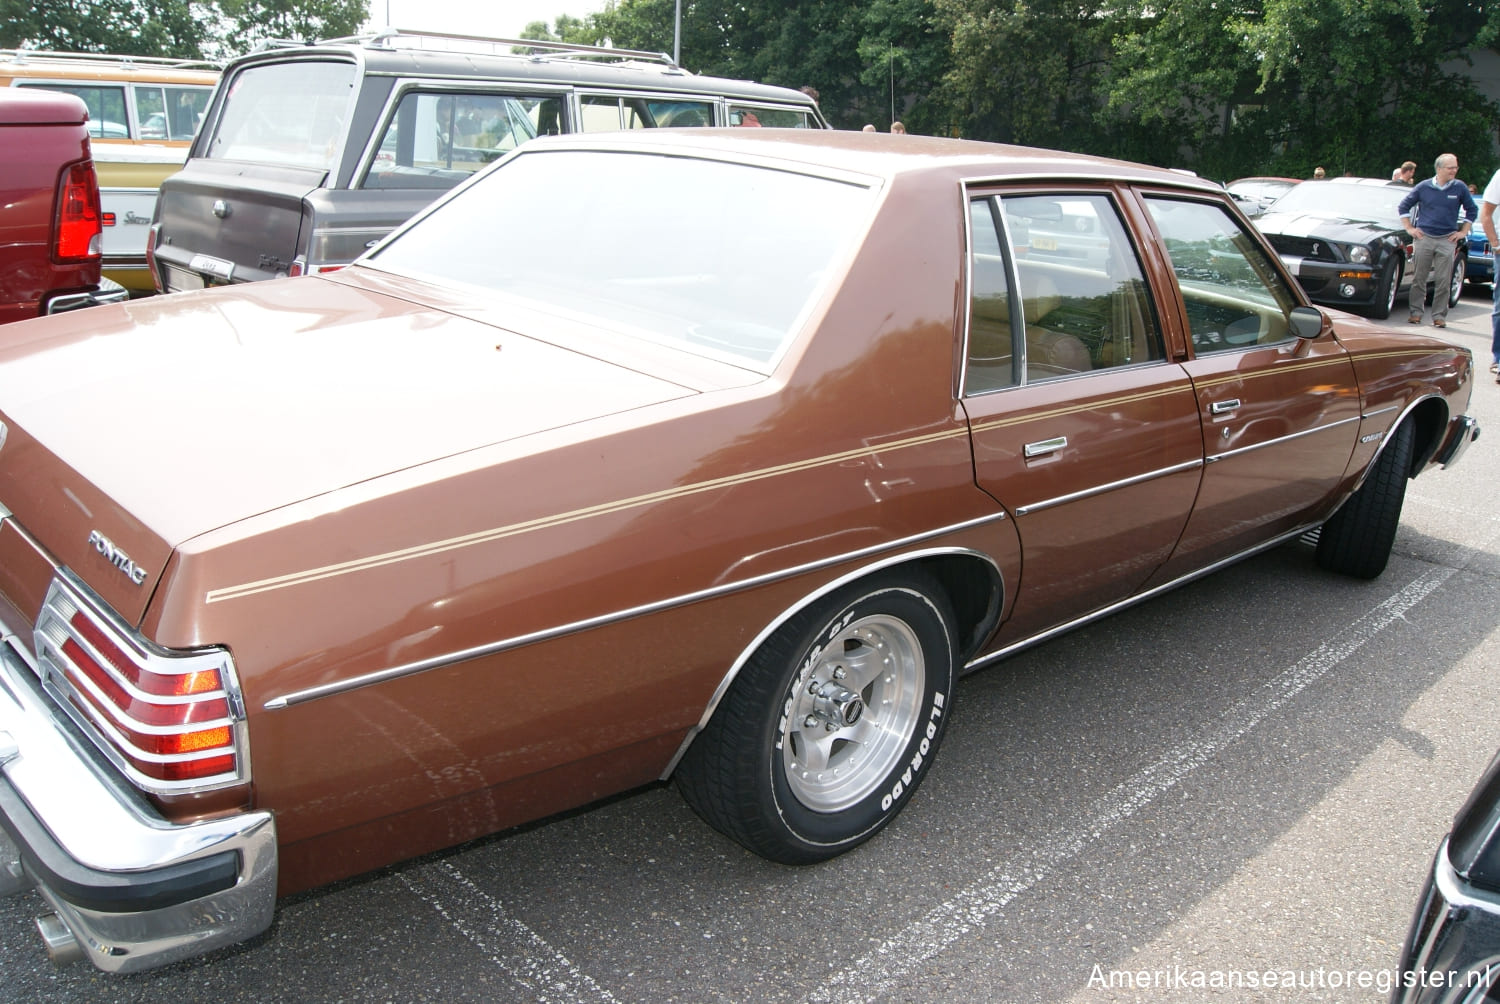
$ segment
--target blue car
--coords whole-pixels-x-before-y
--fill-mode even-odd
[[[1469,283],[1493,283],[1495,276],[1495,267],[1493,251],[1482,230],[1476,228],[1471,230],[1468,236],[1467,263],[1465,277]]]

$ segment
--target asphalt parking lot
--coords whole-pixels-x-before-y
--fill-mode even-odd
[[[1496,444],[1500,439],[1500,387],[1488,373],[1489,301],[1486,287],[1466,290],[1443,336],[1472,348],[1480,372],[1471,409],[1487,432],[1454,470],[1430,472],[1411,485],[1392,563],[1381,579],[1361,583],[1320,572],[1304,543],[1287,545],[966,678],[940,760],[906,813],[870,844],[823,865],[795,869],[762,861],[702,825],[668,785],[656,788],[282,902],[273,930],[252,943],[150,974],[110,978],[85,965],[51,967],[31,926],[41,902],[31,892],[0,902],[0,998],[21,1001],[788,1001],[1382,1001],[1425,871],[1454,811],[1500,742],[1500,523]],[[1399,305],[1387,327],[1412,332]]]

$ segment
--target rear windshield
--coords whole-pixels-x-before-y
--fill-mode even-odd
[[[437,208],[366,261],[377,267],[445,283],[485,288],[629,333],[766,372],[795,335],[824,279],[862,230],[874,197],[870,187],[781,170],[703,159],[620,152],[564,150],[524,152]]]
[[[356,66],[348,62],[294,61],[247,67],[232,79],[206,155],[211,158],[326,169],[331,167],[336,158],[355,93]]]

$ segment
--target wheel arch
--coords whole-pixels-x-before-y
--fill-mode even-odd
[[[959,673],[971,654],[988,638],[1000,616],[1004,598],[1004,578],[994,558],[970,548],[951,547],[927,549],[890,556],[823,583],[773,618],[740,651],[718,683],[705,709],[661,774],[661,780],[667,780],[709,720],[749,659],[782,625],[824,597],[852,583],[895,570],[917,568],[933,578],[942,589],[955,615],[958,643],[955,673]]]
[[[1415,438],[1411,468],[1408,473],[1408,478],[1415,478],[1432,460],[1445,437],[1449,420],[1449,410],[1446,402],[1442,397],[1434,395],[1420,399],[1412,405],[1402,417],[1401,421],[1413,421]],[[1392,425],[1392,430],[1398,427],[1399,422]]]

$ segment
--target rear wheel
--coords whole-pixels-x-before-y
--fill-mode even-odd
[[[789,864],[809,863],[837,855],[872,837],[901,811],[927,772],[945,731],[957,658],[953,612],[935,581],[918,572],[900,572],[846,587],[788,621],[750,658],[678,768],[676,781],[687,802],[712,826],[756,853]]]
[[[1316,560],[1324,569],[1371,580],[1381,574],[1388,562],[1399,522],[1414,446],[1414,433],[1412,422],[1403,422],[1377,458],[1365,482],[1322,527],[1316,550]]]

